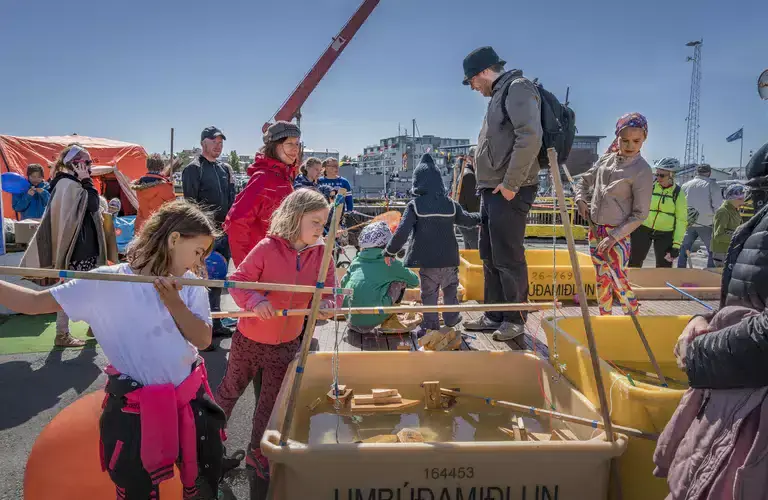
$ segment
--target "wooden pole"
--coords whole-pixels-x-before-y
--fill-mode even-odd
[[[314,292],[312,299],[310,312],[304,329],[303,336],[292,384],[287,395],[287,402],[284,417],[279,429],[280,439],[280,446],[287,446],[288,438],[303,377],[304,370],[309,352],[321,302],[323,289],[318,287]],[[333,254],[336,232],[342,212],[342,205],[344,201],[344,195],[338,193],[335,199],[333,217],[326,238],[323,256],[317,280],[318,285],[324,283]],[[283,473],[281,464],[275,464],[273,475]],[[268,498],[272,498],[274,490],[272,485],[275,477],[270,483],[272,497],[268,491]]]
[[[304,373],[304,366],[307,362],[307,357],[317,321],[322,289],[318,287],[312,297],[312,304],[306,326],[304,328],[304,335],[299,352],[299,358],[296,365],[296,373],[293,379],[293,383],[288,394],[288,399],[282,424],[280,428],[280,445],[285,446],[288,442],[288,435],[290,431],[295,407]],[[338,194],[336,199],[333,216],[323,252],[323,259],[320,265],[320,271],[317,276],[317,283],[324,283],[333,254],[333,246],[336,241],[333,237],[341,219],[341,206],[344,201],[344,195]]]
[[[463,182],[463,177],[465,170],[467,161],[465,157],[461,161],[461,169],[459,175],[455,192],[454,200],[458,202],[461,191]]]
[[[648,342],[646,337],[633,309],[632,309],[626,296],[626,291],[619,280],[613,269],[607,263],[607,257],[602,257],[606,262],[606,266],[610,274],[620,301],[627,311],[642,342],[651,363],[663,387],[668,387],[666,380]],[[595,224],[588,218],[587,220],[590,228],[594,234],[597,234]]]
[[[614,271],[608,266],[607,266],[611,275],[619,296],[622,303],[628,312],[630,317],[641,340],[651,363],[663,387],[668,387],[667,382],[655,357],[645,335],[634,310],[631,308],[625,291],[622,287]]]
[[[358,307],[333,309],[325,312],[336,314],[393,314],[415,312],[468,312],[501,311],[531,311],[548,310],[552,307],[550,303],[511,303],[507,304],[466,304],[462,305],[414,306]],[[211,313],[213,318],[225,318],[253,317],[257,315],[252,311],[223,311]],[[276,311],[274,316],[308,316],[312,309],[285,309]]]
[[[589,313],[587,298],[577,257],[570,219],[567,217],[565,199],[556,151],[554,148],[548,148],[548,155],[551,173],[568,248],[570,258],[576,283],[576,287],[590,353],[597,391],[599,396],[600,410],[603,416],[606,432],[609,441],[614,441],[614,439],[607,398],[600,368],[600,362]]]
[[[441,388],[440,392],[446,395],[456,397],[462,397],[481,400],[492,406],[504,407],[536,416],[545,416],[564,421],[576,423],[589,426],[595,428],[606,429],[606,425],[600,421],[563,413],[510,402],[467,393],[454,390]],[[616,425],[612,425],[613,430],[620,431],[630,436],[653,440],[658,440],[658,435],[649,433],[633,428]]]
[[[161,277],[158,276],[150,276],[126,274],[115,274],[64,270],[0,266],[0,275],[19,276],[26,278],[47,278],[76,279],[134,283],[152,283]],[[180,285],[185,286],[202,286],[210,288],[232,288],[269,291],[281,291],[299,293],[315,293],[317,289],[313,286],[252,282],[247,282],[223,280],[195,279],[170,277]],[[329,288],[323,289],[321,293],[325,295],[338,294],[351,295],[352,289]]]
[[[452,169],[453,171],[451,190],[451,193],[452,199],[456,200],[457,177],[457,170],[456,166]]]

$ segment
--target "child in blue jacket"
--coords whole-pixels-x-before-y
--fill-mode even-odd
[[[42,166],[38,164],[31,164],[27,166],[26,174],[31,186],[27,191],[12,195],[12,209],[21,215],[21,219],[38,219],[42,218],[51,196],[49,190],[48,184],[43,180],[44,176],[44,171]]]

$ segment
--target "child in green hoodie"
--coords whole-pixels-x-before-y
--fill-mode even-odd
[[[742,224],[741,214],[739,212],[739,208],[744,204],[746,196],[746,190],[744,186],[740,184],[732,184],[725,190],[724,197],[724,201],[714,215],[713,234],[711,245],[711,251],[713,255],[713,260],[716,267],[723,267],[729,246],[735,230]]]
[[[385,222],[374,222],[363,229],[359,238],[360,251],[353,260],[341,282],[341,287],[353,289],[353,295],[344,297],[344,307],[358,307],[391,306],[400,302],[406,289],[420,286],[418,275],[408,269],[400,261],[394,260],[390,266],[385,261],[383,251],[393,235]],[[350,330],[360,333],[371,333],[379,326],[394,331],[404,328],[396,315],[381,314],[361,315],[355,314],[348,318]]]

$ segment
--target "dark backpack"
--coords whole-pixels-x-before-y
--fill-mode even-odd
[[[542,146],[538,156],[539,165],[542,169],[550,167],[547,152],[547,148],[554,147],[558,154],[558,164],[564,164],[570,154],[576,133],[575,114],[573,110],[567,106],[560,103],[556,96],[545,89],[535,79],[532,83],[536,86],[541,98],[541,121],[543,133],[542,140]],[[502,97],[502,108],[505,119],[510,121],[505,105],[510,85],[516,80],[512,80],[505,88]]]

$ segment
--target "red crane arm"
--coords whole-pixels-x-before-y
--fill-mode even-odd
[[[273,119],[290,121],[298,115],[300,109],[350,41],[367,19],[378,4],[380,0],[364,0],[353,15],[341,30],[332,40],[329,46],[275,114]],[[262,127],[264,132],[268,126],[269,122]]]

